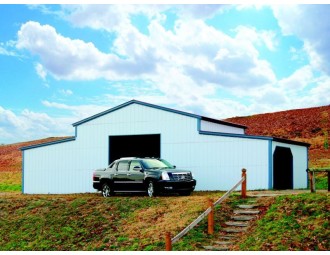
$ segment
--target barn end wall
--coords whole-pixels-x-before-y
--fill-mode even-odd
[[[161,156],[174,164],[179,168],[192,170],[197,180],[196,190],[228,190],[241,179],[241,168],[246,168],[248,176],[248,189],[268,189],[268,183],[269,165],[268,140],[239,137],[230,137],[199,133],[201,125],[198,118],[178,114],[138,104],[132,104],[76,126],[76,140],[24,150],[24,193],[37,194],[57,194],[94,192],[92,185],[92,174],[95,169],[107,167],[109,155],[109,135],[128,135],[161,134]]]
[[[274,152],[277,146],[281,147],[290,148],[292,153],[293,159],[293,188],[296,189],[300,189],[307,188],[307,174],[306,170],[308,167],[308,147],[291,144],[283,143],[274,141],[273,143],[272,141],[272,155],[274,155]]]

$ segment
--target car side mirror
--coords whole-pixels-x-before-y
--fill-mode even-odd
[[[174,164],[173,168],[175,169],[176,167]]]
[[[132,169],[135,171],[138,171],[143,172],[143,170],[140,166],[136,166]]]

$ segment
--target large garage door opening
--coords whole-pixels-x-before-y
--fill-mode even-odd
[[[160,134],[151,134],[149,135],[139,135],[117,136],[109,136],[109,164],[115,160],[124,157],[160,157]]]
[[[273,168],[273,178],[274,182],[273,185],[273,189],[293,189],[293,158],[292,153],[290,148],[288,148],[276,146],[274,153]]]

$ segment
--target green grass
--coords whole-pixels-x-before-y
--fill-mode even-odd
[[[327,178],[328,173],[326,172],[315,172],[315,182],[316,190],[320,190],[323,189],[327,190],[328,188],[328,176]]]
[[[0,192],[6,192],[21,191],[21,179],[22,177],[21,172],[0,172]]]
[[[0,183],[0,192],[8,192],[17,191],[21,191],[21,184],[10,184]]]
[[[323,250],[330,250],[329,238],[330,234],[330,226],[329,222],[330,214],[330,203],[328,195],[323,193],[312,194],[308,193],[306,194],[283,196],[277,197],[274,204],[270,207],[266,214],[257,224],[255,231],[253,231],[237,245],[237,250],[255,251],[259,250],[264,251],[286,251],[291,250],[295,251],[304,250],[310,250],[314,251]]]
[[[8,194],[0,197],[0,251],[61,251],[65,250],[76,251],[100,251],[104,250],[119,251],[134,251],[165,250],[165,229],[177,234],[203,211],[208,197],[219,197],[220,192],[196,192],[191,197],[169,196],[162,196],[151,199],[146,196],[117,196],[105,199],[98,194],[54,195],[24,195],[16,193]],[[181,246],[195,250],[199,249],[194,242],[189,248],[184,242]],[[181,217],[179,207],[183,211]],[[207,228],[204,222],[202,228]]]

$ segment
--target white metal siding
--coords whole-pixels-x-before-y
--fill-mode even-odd
[[[246,167],[248,178],[248,189],[268,189],[268,141],[253,139],[203,135],[198,134],[198,119],[137,104],[132,104],[77,126],[77,139],[73,141],[25,150],[24,155],[24,193],[78,193],[95,191],[92,187],[92,173],[95,169],[105,167],[108,163],[109,143],[109,135],[161,134],[161,156],[174,164],[179,168],[193,170],[197,180],[197,190],[229,190],[241,177],[241,169]]]
[[[231,126],[215,123],[203,120],[201,122],[201,129],[202,131],[217,132],[223,133],[240,134],[244,134],[244,128],[233,127]]]
[[[293,159],[293,188],[296,189],[307,188],[307,174],[306,170],[308,167],[308,149],[307,147],[290,144],[283,143],[277,142],[273,142],[272,145],[272,152],[273,156],[276,146],[290,148],[292,153]]]

